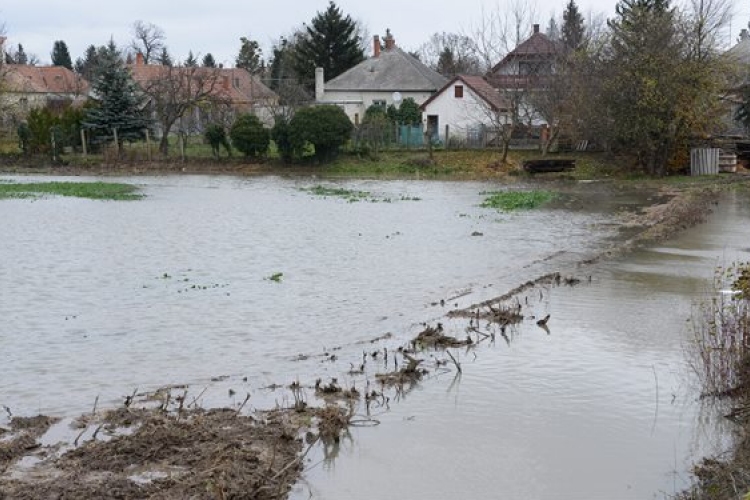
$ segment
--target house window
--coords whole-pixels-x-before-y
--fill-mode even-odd
[[[386,101],[384,100],[373,100],[373,106],[378,106],[383,108],[384,110],[386,107]]]
[[[20,100],[20,107],[22,112],[24,113],[28,112],[28,98],[24,97],[23,96]]]
[[[454,88],[454,97],[457,98],[463,98],[464,94],[464,89],[463,85],[456,85]]]
[[[355,113],[354,118],[354,125],[357,126],[359,125],[359,113]]]
[[[239,88],[240,87],[240,83],[239,78],[234,78],[234,86],[235,88]]]

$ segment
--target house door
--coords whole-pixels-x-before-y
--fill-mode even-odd
[[[427,128],[431,136],[432,143],[439,141],[439,119],[438,115],[427,115]]]

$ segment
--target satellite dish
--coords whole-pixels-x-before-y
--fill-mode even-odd
[[[397,91],[392,94],[392,100],[397,104],[401,102],[402,98],[402,96],[400,92]]]

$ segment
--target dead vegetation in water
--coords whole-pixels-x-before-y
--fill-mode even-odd
[[[461,347],[470,346],[475,342],[468,336],[464,339],[459,339],[455,337],[446,335],[443,327],[441,323],[437,323],[436,327],[428,326],[415,337],[412,343],[415,347],[424,348],[438,348]]]
[[[12,463],[39,448],[38,440],[58,419],[40,415],[33,417],[21,417],[17,416],[11,418],[9,429],[0,428],[0,435],[2,438],[0,441],[0,473],[3,473]]]
[[[702,393],[706,401],[729,401],[733,408],[724,416],[737,424],[735,441],[732,450],[722,457],[705,459],[695,466],[693,472],[695,483],[690,489],[676,496],[679,500],[711,500],[745,498],[750,491],[750,304],[743,288],[743,278],[750,274],[750,263],[732,265],[726,268],[717,268],[710,296],[701,304],[693,318],[693,341],[688,345],[686,355],[702,387]]]
[[[106,441],[93,439],[50,460],[45,465],[47,479],[28,481],[17,479],[0,481],[0,493],[10,498],[212,498],[247,498],[270,499],[284,498],[297,477],[300,467],[299,462],[293,467],[286,467],[295,462],[302,446],[297,429],[287,423],[283,412],[270,412],[262,419],[241,415],[234,409],[203,410],[197,409],[182,412],[178,415],[154,409],[136,411],[125,408],[106,413],[102,418],[104,424],[114,427],[126,425],[134,430],[129,434],[117,435]]]

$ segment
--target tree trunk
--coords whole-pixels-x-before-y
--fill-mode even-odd
[[[171,124],[163,124],[162,134],[159,146],[159,150],[163,157],[167,157],[169,153],[169,133],[171,129]]]

